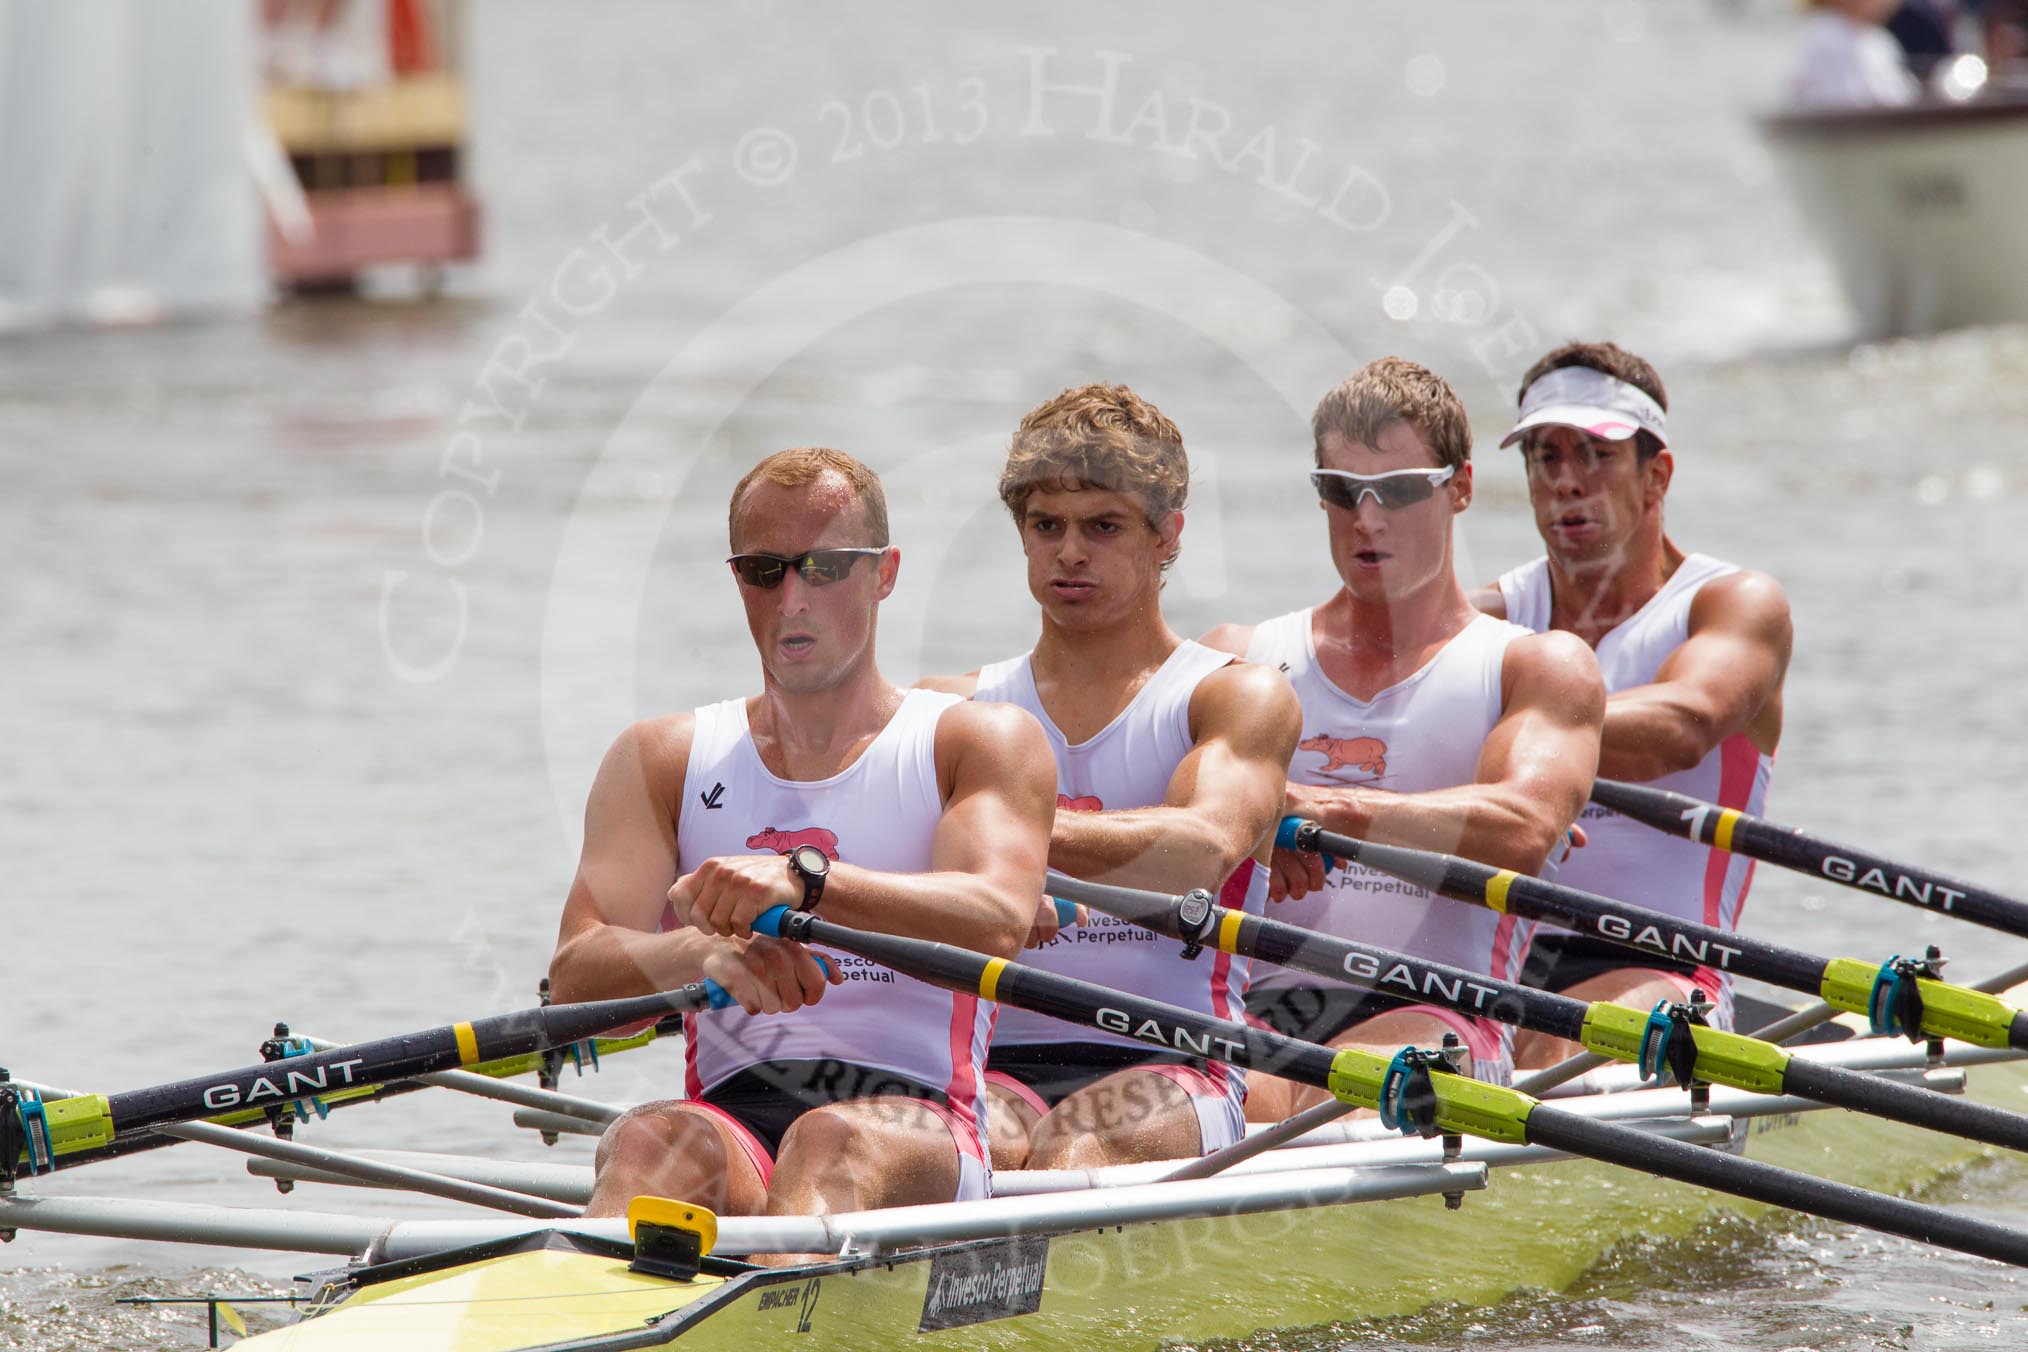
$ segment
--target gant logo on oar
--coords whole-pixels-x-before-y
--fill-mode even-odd
[[[1338,738],[1320,734],[1309,737],[1298,743],[1298,750],[1318,752],[1327,758],[1321,769],[1330,774],[1348,766],[1355,767],[1377,777],[1385,774],[1387,746],[1385,742],[1373,737]]]
[[[834,832],[822,827],[809,827],[786,831],[770,826],[749,837],[746,842],[747,848],[758,850],[764,849],[786,854],[802,845],[813,845],[820,849],[834,862],[839,861],[838,838]]]

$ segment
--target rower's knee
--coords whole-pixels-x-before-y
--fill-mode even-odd
[[[626,1199],[644,1192],[680,1190],[690,1199],[711,1207],[715,1199],[700,1194],[714,1186],[722,1192],[728,1161],[722,1138],[711,1122],[669,1103],[654,1103],[633,1108],[611,1123],[601,1137],[595,1155],[596,1185],[603,1212],[615,1202],[623,1208]]]
[[[779,1157],[783,1167],[806,1170],[819,1166],[826,1173],[869,1167],[874,1157],[891,1154],[896,1143],[871,1116],[872,1099],[820,1106],[799,1116],[784,1135]]]
[[[1032,1169],[1101,1167],[1150,1160],[1187,1158],[1202,1152],[1201,1134],[1188,1095],[1168,1078],[1141,1070],[1112,1075],[1071,1095],[1050,1112],[1035,1128],[1027,1167]]]
[[[862,1209],[881,1205],[948,1200],[955,1193],[957,1164],[949,1129],[922,1104],[904,1099],[869,1098],[819,1107],[801,1115],[783,1136],[769,1208],[789,1211]]]
[[[624,1167],[630,1163],[654,1163],[680,1153],[687,1158],[716,1157],[715,1167],[723,1169],[724,1151],[716,1129],[706,1120],[671,1103],[654,1103],[632,1108],[613,1121],[601,1136],[595,1156],[595,1167],[602,1172],[609,1167]]]

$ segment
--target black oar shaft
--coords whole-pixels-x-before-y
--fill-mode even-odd
[[[116,1136],[168,1123],[208,1117],[244,1108],[283,1104],[363,1084],[391,1080],[564,1046],[626,1024],[658,1019],[670,1013],[705,1008],[710,998],[703,984],[697,983],[659,994],[583,1004],[546,1006],[265,1063],[236,1070],[105,1096],[111,1127]]]
[[[1428,1004],[1543,1032],[1625,1059],[1638,1058],[1638,1046],[1626,1037],[1629,1018],[1620,1011],[1230,909],[1206,901],[1193,905],[1187,923],[1184,909],[1192,899],[1081,881],[1053,873],[1047,882],[1052,893],[1159,933]],[[1699,1049],[1698,1076],[1757,1092],[1782,1092],[2009,1149],[2028,1150],[2028,1116],[1887,1079],[1798,1059],[1754,1040],[1718,1030],[1702,1029],[1689,1032]]]
[[[1631,1140],[1613,1125],[1542,1106],[1529,1115],[1529,1136],[1533,1143],[1711,1188],[1756,1201],[2019,1266],[2028,1265],[2028,1232],[1910,1201],[1660,1137],[1636,1136]]]
[[[1911,867],[1864,849],[1833,842],[1754,816],[1653,787],[1601,779],[1594,784],[1592,801],[1662,831],[1916,907],[1937,911],[2018,936],[2028,937],[2028,903],[1938,872]]]
[[[928,982],[1148,1043],[1241,1066],[1262,1068],[1299,1082],[1328,1089],[1342,1101],[1375,1106],[1388,1059],[1355,1049],[1329,1048],[941,944],[859,931],[785,909],[771,917],[781,936],[851,952]],[[1691,1184],[2020,1266],[2028,1266],[2028,1232],[1969,1217],[1934,1211],[1917,1204],[1660,1138],[1619,1124],[1592,1121],[1548,1108],[1514,1091],[1438,1071],[1430,1076],[1438,1128],[1492,1139],[1538,1144]]]
[[[1825,960],[1748,936],[1680,919],[1639,906],[1450,856],[1352,838],[1321,830],[1315,836],[1317,850],[1351,859],[1451,898],[1498,909],[1523,918],[1546,921],[1675,962],[1749,976],[1789,989],[1815,994],[1823,983]]]
[[[1447,855],[1350,838],[1291,818],[1283,824],[1293,846],[1354,860],[1451,898],[1527,918],[1550,921],[1634,951],[1757,979],[1789,989],[1815,994],[1848,1012],[1870,1013],[1872,986],[1879,967],[1846,959],[1827,959],[1576,889]],[[1929,1035],[1955,1037],[1984,1046],[2028,1050],[2028,1011],[2017,1010],[1994,997],[1924,977],[1916,980],[1922,1003],[1922,1027]]]
[[[1420,1003],[1434,1004],[1573,1041],[1581,1040],[1588,1006],[1585,1002],[1431,961],[1211,904],[1201,925],[1186,925],[1177,898],[1130,888],[1088,882],[1052,873],[1047,882],[1053,895],[1085,904],[1122,920],[1186,942],[1200,939],[1208,946]]]

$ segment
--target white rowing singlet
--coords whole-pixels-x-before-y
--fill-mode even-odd
[[[1172,775],[1194,745],[1189,725],[1189,704],[1200,680],[1234,662],[1232,656],[1185,640],[1107,726],[1084,743],[1071,745],[1043,707],[1033,676],[1031,654],[983,667],[974,700],[1015,704],[1037,718],[1050,740],[1058,771],[1058,812],[1117,810],[1161,805]],[[1208,949],[1192,960],[1183,959],[1179,942],[1095,911],[1086,925],[1070,930],[1019,960],[1052,972],[1110,986],[1220,1018],[1241,1017],[1248,960]],[[1005,1045],[1063,1042],[1102,1043],[1149,1049],[1151,1044],[1008,1007],[1001,1010],[994,1040]],[[1266,899],[1268,873],[1249,858],[1223,883],[1220,902],[1259,915]],[[1213,1061],[1209,1071],[1236,1094],[1244,1077],[1235,1069]]]
[[[1579,817],[1589,841],[1563,864],[1558,882],[1724,930],[1737,930],[1752,874],[1754,861],[1656,830],[1590,803]],[[1737,567],[1702,554],[1690,554],[1649,602],[1601,638],[1595,650],[1608,694],[1651,683],[1663,663],[1687,640],[1690,605],[1705,582],[1740,571]],[[1652,786],[1755,815],[1762,813],[1773,762],[1741,732],[1728,737],[1693,768],[1654,780]],[[1510,621],[1539,633],[1549,628],[1552,609],[1552,582],[1546,557],[1503,574],[1498,583]],[[1730,975],[1701,967],[1696,978],[1718,1004],[1714,1020],[1719,1027],[1732,1027],[1732,989]]]
[[[1483,742],[1502,716],[1502,667],[1507,646],[1526,631],[1487,616],[1478,616],[1414,673],[1366,701],[1353,697],[1325,675],[1316,653],[1311,609],[1280,616],[1257,626],[1246,657],[1282,668],[1302,702],[1304,734],[1288,773],[1291,781],[1311,785],[1415,793],[1475,783]],[[1443,897],[1369,867],[1343,861],[1326,876],[1325,890],[1271,907],[1271,916],[1296,925],[1505,980],[1517,980],[1533,928],[1528,922]],[[1314,987],[1327,983],[1313,974],[1262,964],[1253,979],[1260,988]],[[1500,1024],[1504,1052],[1511,1052],[1512,1029]]]
[[[785,853],[803,843],[817,844],[833,859],[884,872],[925,872],[931,869],[932,837],[943,811],[934,753],[937,722],[959,697],[911,689],[888,723],[849,768],[823,781],[790,781],[767,770],[753,743],[743,698],[697,709],[677,835],[680,865],[687,871],[709,857]],[[954,994],[853,955],[814,945],[846,978],[815,1003],[792,1012],[751,1016],[737,1007],[685,1015],[686,1093],[692,1100],[743,1068],[765,1061],[833,1058],[907,1076],[945,1092],[950,1108],[985,1150],[982,1075],[995,1006],[972,995]]]

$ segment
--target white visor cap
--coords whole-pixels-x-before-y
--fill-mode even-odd
[[[1645,429],[1666,447],[1666,412],[1640,388],[1590,367],[1561,367],[1542,376],[1526,389],[1518,421],[1499,443],[1503,448],[1516,443],[1528,430],[1545,425],[1571,426],[1605,440],[1621,440]]]

